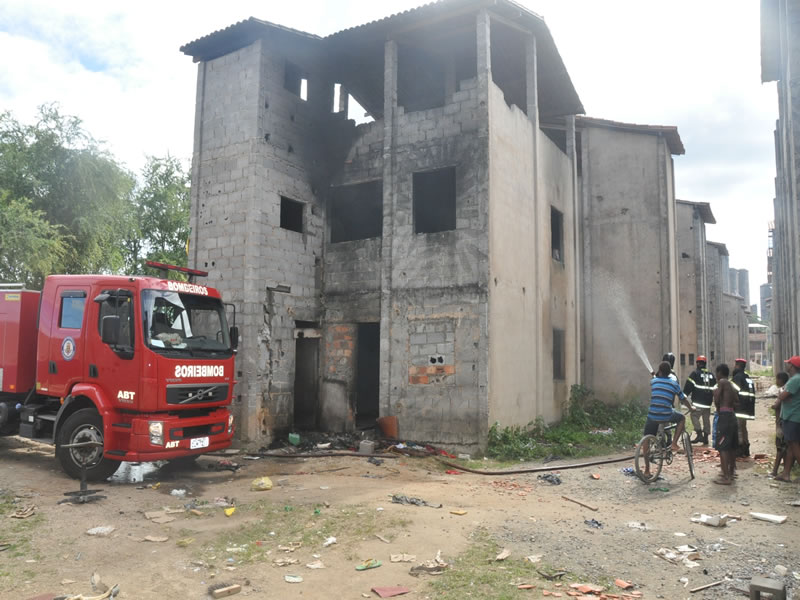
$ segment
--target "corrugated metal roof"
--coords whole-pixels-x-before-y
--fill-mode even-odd
[[[577,119],[579,125],[582,123],[593,126],[655,134],[663,136],[665,138],[671,153],[677,155],[681,155],[685,154],[685,150],[676,126],[648,125],[621,122],[591,117],[579,116]]]

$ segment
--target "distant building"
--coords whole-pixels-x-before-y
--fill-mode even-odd
[[[676,205],[677,211],[677,238],[680,320],[679,360],[675,370],[683,381],[694,368],[695,357],[699,355],[708,355],[714,346],[711,342],[711,315],[709,307],[709,292],[707,266],[707,248],[706,225],[716,223],[709,203],[678,200]]]
[[[748,333],[749,351],[748,358],[751,363],[766,367],[773,363],[769,355],[768,348],[768,341],[767,337],[768,328],[765,324],[751,323],[748,326]]]

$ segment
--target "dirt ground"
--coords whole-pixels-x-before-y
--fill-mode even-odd
[[[375,466],[363,458],[263,459],[253,461],[231,458],[244,466],[235,473],[215,470],[220,457],[202,457],[196,466],[180,470],[155,470],[140,481],[142,468],[128,467],[119,481],[90,486],[103,489],[107,499],[87,505],[57,504],[77,484],[58,470],[51,448],[15,438],[0,439],[0,494],[17,499],[11,510],[35,504],[35,515],[24,520],[5,518],[0,523],[0,543],[12,541],[12,547],[0,553],[0,597],[18,600],[72,593],[93,596],[89,579],[94,571],[108,584],[119,584],[121,599],[208,598],[208,586],[217,583],[241,584],[241,595],[257,598],[352,599],[375,596],[372,586],[403,585],[413,590],[403,598],[435,598],[430,576],[411,577],[409,567],[434,557],[438,550],[450,562],[469,548],[472,534],[481,528],[511,553],[505,562],[487,562],[483,569],[498,569],[531,555],[541,555],[540,564],[528,564],[534,589],[519,590],[511,579],[491,597],[541,598],[544,590],[565,594],[570,582],[600,583],[616,594],[615,577],[632,582],[643,598],[744,598],[749,579],[755,574],[782,579],[790,589],[799,585],[800,509],[786,504],[800,497],[798,485],[772,482],[767,461],[739,460],[737,483],[729,488],[712,484],[718,465],[696,448],[696,479],[691,481],[684,458],[663,469],[664,480],[648,486],[621,471],[633,462],[559,471],[563,484],[551,485],[530,474],[505,476],[451,475],[431,459],[400,458]],[[273,539],[258,540],[258,556],[252,563],[240,559],[241,549],[226,547],[226,535],[265,525],[281,534],[282,508],[307,520],[308,542],[290,554],[282,554]],[[751,451],[774,455],[773,421],[766,410],[772,400],[759,399],[756,422],[750,424]],[[685,545],[695,546],[700,555],[694,568],[655,556],[659,549]],[[192,499],[210,502],[198,505],[202,516],[176,511],[170,523],[158,524],[146,518],[144,512],[181,507]],[[720,529],[690,521],[694,512],[741,516]],[[347,510],[341,531],[316,531],[315,519]],[[441,508],[390,503],[390,494],[401,494],[443,504]],[[248,506],[260,501],[277,508],[266,525]],[[238,510],[228,517],[212,502],[219,497],[234,498]],[[561,587],[541,577],[534,569],[566,571]],[[271,491],[249,491],[252,479],[267,475],[275,485]],[[789,516],[779,525],[753,519],[749,511]],[[382,567],[359,572],[354,567],[367,557],[382,560]],[[87,529],[110,525],[116,529],[107,537],[89,536]],[[390,554],[415,554],[416,563],[390,563]],[[287,567],[273,566],[274,558],[295,556],[300,563]],[[727,578],[722,585],[692,594],[690,589]],[[598,507],[596,512],[561,498],[567,496]],[[302,583],[286,583],[286,574],[302,575]],[[360,519],[376,526],[367,535],[359,525]],[[305,568],[318,556],[326,569]],[[323,540],[332,532],[338,543],[324,547]],[[170,495],[174,489],[187,489],[186,499]],[[142,541],[145,536],[168,537],[162,542]],[[464,588],[463,597],[486,597]],[[597,529],[584,523],[592,518],[603,526]],[[184,548],[175,542],[188,538],[195,540]]]

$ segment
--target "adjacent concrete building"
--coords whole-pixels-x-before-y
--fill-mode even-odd
[[[680,320],[679,357],[678,364],[675,369],[682,381],[694,370],[695,356],[710,354],[712,348],[709,300],[709,289],[707,275],[707,248],[706,225],[716,223],[709,203],[677,200],[677,238]]]
[[[657,363],[666,351],[677,351],[679,340],[678,278],[673,156],[683,154],[684,148],[675,127],[631,124],[579,116],[577,120],[581,150],[580,170],[583,296],[583,348],[584,382],[604,401],[636,397],[647,398],[649,393],[646,362]]]
[[[772,328],[775,364],[781,364],[787,357],[800,353],[800,267],[797,259],[800,249],[800,0],[761,0],[761,70],[762,82],[777,81],[779,115],[775,132],[776,173],[774,206],[775,218],[772,248],[771,267],[773,291]]]
[[[544,20],[511,1],[446,0],[321,38],[252,18],[185,45],[181,50],[198,62],[190,263],[211,270],[211,281],[236,305],[243,334],[238,361],[236,410],[243,442],[264,443],[290,429],[354,430],[384,416],[397,416],[403,437],[467,448],[483,444],[490,424],[523,425],[540,417],[549,422],[559,417],[571,383],[579,382],[579,250],[576,232],[576,149],[574,115],[584,111]],[[671,190],[671,166],[665,140],[655,132],[643,138],[635,154],[649,153],[648,169],[662,174],[663,190],[647,192],[654,210],[666,213]],[[674,297],[674,267],[659,258],[658,294]],[[365,108],[372,121],[358,126],[346,116],[351,98]],[[667,326],[656,326],[658,337],[674,337],[673,315],[664,308]],[[655,220],[649,235],[662,238]]]

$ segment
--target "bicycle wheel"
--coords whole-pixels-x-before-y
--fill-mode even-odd
[[[658,440],[654,435],[645,435],[636,446],[635,455],[635,464],[634,466],[636,474],[644,483],[651,483],[655,481],[660,474],[663,464],[664,456]],[[649,467],[649,474],[644,471]]]
[[[694,472],[693,457],[693,452],[690,440],[690,437],[688,433],[684,431],[682,438],[682,445],[687,457],[688,466],[691,480],[695,478]]]

